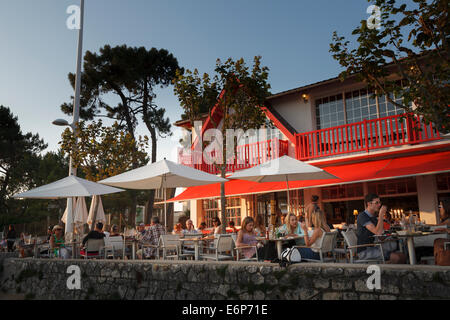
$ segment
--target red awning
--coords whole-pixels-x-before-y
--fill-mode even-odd
[[[432,174],[450,171],[450,151],[444,152],[381,160],[369,161],[353,164],[324,167],[326,171],[340,178],[341,179],[289,181],[289,189],[299,189],[360,182]],[[230,196],[245,195],[271,192],[286,191],[286,182],[274,182],[260,183],[241,180],[231,180],[225,183],[225,195]],[[166,201],[171,202],[220,197],[220,183],[211,185],[192,187],[187,188],[182,194]]]

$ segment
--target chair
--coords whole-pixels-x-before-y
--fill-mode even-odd
[[[180,243],[179,241],[180,235],[166,234],[165,235],[161,235],[158,241],[158,245],[144,244],[141,245],[142,249],[146,248],[155,248],[157,252],[156,257],[160,260],[160,251],[162,251],[162,259],[179,259],[178,253],[182,250],[180,250]]]
[[[233,260],[234,256],[233,251],[233,239],[231,235],[225,234],[219,234],[214,241],[214,246],[211,248],[206,248],[207,251],[214,252],[210,254],[201,254],[200,257],[202,259],[219,261],[226,260]],[[227,252],[231,252],[231,254],[227,254]]]
[[[183,245],[180,245],[179,247],[178,258],[181,259],[185,259],[189,258],[190,259],[194,259],[195,253],[194,247],[193,249],[184,247],[183,246],[190,246],[190,242],[184,242]],[[193,238],[198,238],[203,236],[203,234],[201,233],[187,233],[189,234],[184,234],[184,238],[186,239]]]
[[[382,245],[379,243],[361,245],[357,245],[357,238],[356,234],[354,230],[348,230],[347,232],[343,232],[342,234],[346,243],[346,248],[348,253],[350,257],[350,263],[369,263],[380,262],[384,264],[385,262]],[[362,247],[379,247],[381,254],[381,259],[356,259],[353,257],[358,257],[357,250],[357,248],[361,248]]]
[[[251,245],[237,247],[236,242],[237,244],[237,234],[232,234],[231,237],[233,239],[233,243],[234,249],[236,252],[236,260],[239,261],[259,261],[257,246],[249,246]],[[256,252],[256,254],[254,257],[246,258],[245,257],[241,251],[244,249],[248,249],[249,248],[254,248]]]
[[[85,258],[86,259],[93,258],[97,258],[101,256],[101,252],[104,247],[105,247],[105,243],[104,239],[88,239],[86,242],[85,246],[85,250],[82,252],[80,252],[80,256]]]
[[[123,255],[124,245],[124,241],[122,237],[123,236],[114,236],[112,237],[106,237],[104,238],[105,242],[105,248],[104,246],[105,254],[105,258],[107,258],[112,257],[113,259],[121,255]]]
[[[320,260],[312,259],[307,259],[302,257],[302,261],[315,262],[321,263],[330,262],[335,262],[336,260],[335,253],[334,249],[335,249],[338,232],[332,231],[334,232],[325,232],[319,243],[318,248],[319,252]],[[305,246],[294,246],[294,248],[309,248],[311,247]],[[327,257],[324,255],[328,253],[332,253],[332,257]]]

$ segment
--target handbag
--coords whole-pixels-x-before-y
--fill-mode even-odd
[[[301,262],[301,255],[298,249],[296,248],[288,248],[284,250],[281,255],[281,259],[280,263],[289,264],[297,263]]]

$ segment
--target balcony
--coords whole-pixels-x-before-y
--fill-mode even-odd
[[[288,154],[288,141],[275,138],[270,140],[238,146],[236,149],[236,156],[227,160],[226,171],[229,173],[249,168],[266,162]],[[220,174],[220,169],[215,166],[212,162],[223,163],[221,152],[216,153],[215,151],[210,152],[205,155],[199,151],[190,150],[186,153],[181,147],[178,152],[178,163],[212,174]]]
[[[440,135],[432,123],[427,125],[419,116],[412,114],[403,114],[370,120],[329,128],[298,134],[295,135],[296,145],[296,156],[298,160],[306,161],[326,157],[361,152],[367,152],[374,150],[396,146],[409,145],[417,144],[441,139]]]

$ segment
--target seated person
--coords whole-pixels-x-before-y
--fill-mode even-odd
[[[235,225],[234,221],[230,221],[228,224],[228,227],[232,229],[232,233],[237,233],[239,231],[235,226]]]
[[[390,213],[388,212],[386,212],[384,221],[383,222],[383,228],[385,231],[390,230],[392,223],[393,225],[392,221],[392,218]]]
[[[60,257],[64,259],[69,259],[71,256],[72,252],[70,248],[66,248],[65,245],[65,241],[62,227],[58,225],[55,225],[52,230],[53,231],[53,235],[50,239],[50,248],[53,250],[55,257]]]
[[[136,236],[135,236],[137,240],[141,240],[143,236],[144,236],[146,232],[145,228],[145,224],[144,223],[140,223],[136,228],[137,232],[136,231]]]
[[[95,225],[95,226],[94,230],[90,231],[84,238],[82,242],[82,247],[81,254],[85,254],[86,244],[86,242],[90,239],[101,239],[105,238],[105,235],[102,230],[103,228],[103,223],[99,222]],[[88,252],[88,254],[93,253],[91,254],[96,254],[99,252]]]
[[[186,229],[184,229],[182,230],[183,234],[195,234],[200,233],[200,230],[196,230],[194,226],[193,221],[190,219],[189,218],[186,222]],[[206,224],[205,225],[206,227]]]
[[[241,229],[238,232],[236,242],[236,247],[257,246],[259,261],[264,257],[264,247],[256,240],[256,236],[254,228],[254,221],[252,217],[247,217],[243,220]],[[256,248],[243,248],[241,251],[245,258],[249,259],[256,255]]]
[[[219,234],[221,234],[221,220],[217,217],[216,216],[213,220],[214,235]]]
[[[21,233],[19,243],[19,255],[21,258],[32,257],[33,255],[33,248],[30,247],[28,243],[27,245],[25,242],[25,234],[23,233]]]
[[[357,220],[357,245],[373,244],[375,239],[372,235],[382,235],[384,231],[383,226],[384,217],[387,210],[386,206],[382,206],[379,196],[375,194],[369,194],[365,196],[366,210],[358,215]],[[406,263],[406,256],[402,253],[394,251],[397,249],[397,242],[390,241],[382,243],[383,252],[386,263]],[[359,259],[365,260],[374,259],[381,259],[381,253],[379,247],[361,247],[357,249]]]
[[[323,237],[327,231],[326,230],[328,226],[325,222],[326,220],[322,211],[317,207],[312,211],[311,216],[311,221],[314,226],[313,232],[311,236],[309,236],[307,227],[306,223],[302,223],[301,226],[304,232],[304,236],[305,244],[309,248],[298,248],[302,258],[320,260],[319,249],[319,245],[321,242]]]
[[[120,232],[119,234],[119,229],[117,225],[112,225],[110,231],[110,235],[108,236],[112,237],[121,236]]]
[[[258,214],[255,219],[255,223],[254,224],[255,228],[254,229],[257,236],[261,237],[265,237],[266,235],[266,228],[264,222],[263,216],[260,214]]]
[[[140,243],[146,245],[144,244],[149,244],[155,246],[157,246],[159,242],[160,236],[166,234],[165,228],[161,225],[158,216],[152,217],[152,222],[150,227],[145,233],[143,237],[141,238]],[[151,247],[146,247],[137,251],[137,255],[140,260],[145,256],[147,258],[152,258],[156,256],[156,249]]]
[[[204,234],[207,233],[206,230],[207,226],[206,222],[202,222],[198,228],[198,230]]]
[[[289,213],[286,217],[286,224],[282,225],[279,229],[279,232],[283,233],[286,236],[304,236],[304,231],[301,226],[296,215],[293,213]],[[298,239],[294,241],[292,242],[294,242],[298,245],[303,245],[303,239]]]
[[[442,201],[440,201],[438,208],[439,208],[440,218],[440,223],[437,225],[448,226],[446,227],[450,226],[450,199],[445,199]]]
[[[181,225],[181,223],[177,223],[174,227],[174,229],[172,233],[172,234],[177,235],[183,235],[182,223]]]

